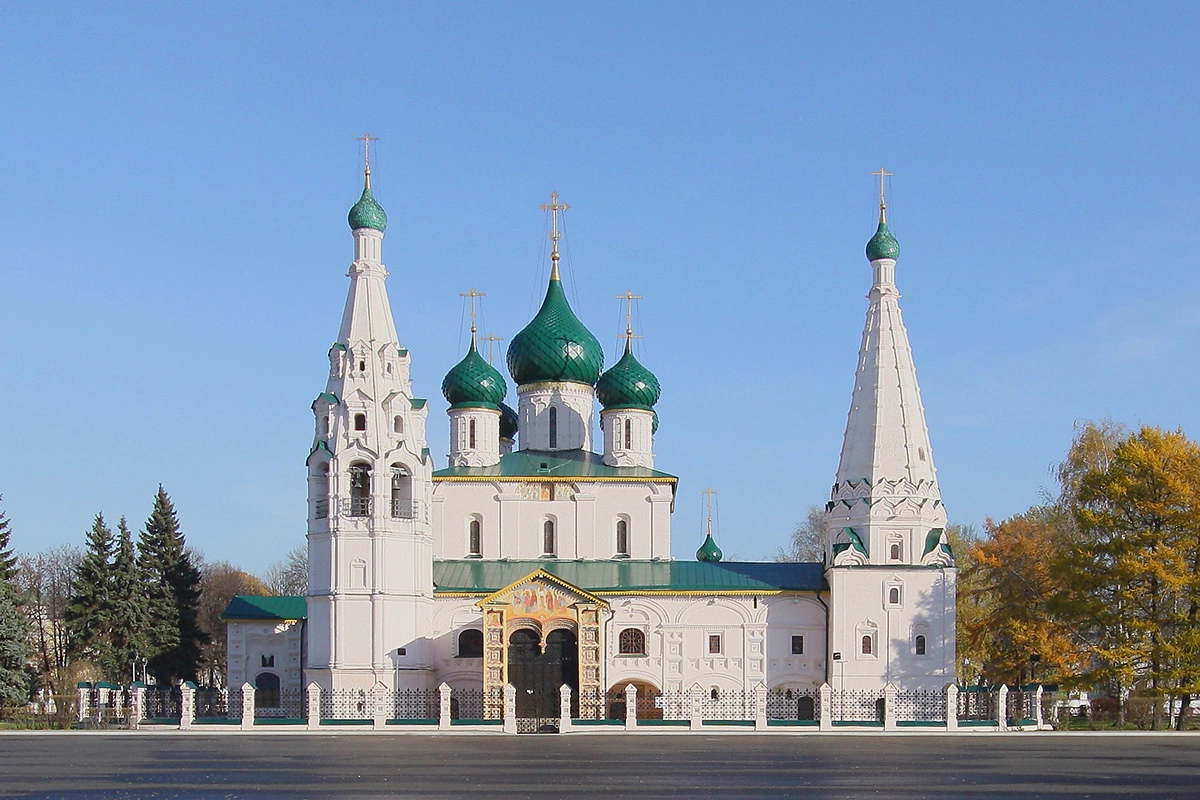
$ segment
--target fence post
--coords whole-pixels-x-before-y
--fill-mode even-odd
[[[768,692],[765,684],[760,682],[754,689],[755,715],[755,730],[767,730],[767,696]]]
[[[387,689],[381,682],[377,682],[371,693],[372,699],[372,715],[373,727],[376,731],[385,729],[388,716],[386,705],[386,697]]]
[[[632,682],[626,686],[624,691],[625,697],[625,730],[636,730],[637,726],[637,688]]]
[[[1034,695],[1035,711],[1034,717],[1036,726],[1036,730],[1044,730],[1044,723],[1042,706],[1043,696],[1043,686],[1039,683],[1036,687]]]
[[[307,729],[312,730],[319,729],[320,725],[321,693],[321,688],[317,682],[311,682],[306,688]]]
[[[510,684],[506,684],[503,688],[504,714],[503,719],[503,731],[507,733],[517,734],[517,724],[515,707],[516,689]]]
[[[570,732],[572,724],[571,711],[571,687],[564,683],[560,688],[560,715],[559,732],[562,733]]]
[[[190,681],[185,681],[180,686],[180,717],[179,730],[187,730],[191,728],[195,717],[195,695],[196,685]]]
[[[701,730],[703,721],[702,710],[703,690],[698,683],[693,685],[690,694],[690,730]]]
[[[998,698],[996,714],[998,730],[1003,731],[1007,730],[1007,702],[1009,690],[1006,684],[1002,684],[998,692]]]
[[[77,722],[82,723],[87,719],[90,712],[90,696],[91,698],[90,685],[88,682],[79,682],[77,685],[78,698],[77,711]]]
[[[439,712],[439,730],[449,730],[452,724],[451,715],[451,701],[452,689],[448,683],[444,682],[438,686],[440,703]]]
[[[945,688],[945,722],[947,731],[954,731],[958,729],[958,720],[957,716],[958,696],[959,691],[956,684],[952,683],[948,683]]]
[[[832,687],[827,683],[823,683],[819,688],[819,704],[820,708],[819,719],[819,729],[823,731],[832,730],[833,726],[832,711]]]
[[[128,714],[127,725],[130,730],[134,730],[138,729],[140,722],[144,715],[145,691],[145,686],[138,681],[130,685],[131,697],[131,702]]]
[[[255,698],[256,690],[255,685],[247,681],[241,686],[241,724],[240,726],[242,730],[249,730],[253,729],[255,717]]]
[[[885,685],[883,692],[884,702],[884,716],[883,723],[885,731],[893,731],[897,729],[896,711],[895,708],[897,692],[897,687],[890,682]]]

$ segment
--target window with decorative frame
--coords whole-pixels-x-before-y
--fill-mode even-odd
[[[628,521],[624,519],[618,519],[616,523],[616,554],[619,556],[630,556],[630,551]]]
[[[468,538],[468,554],[471,556],[482,556],[482,524],[481,520],[477,518],[472,518],[469,523]]]
[[[619,650],[619,654],[624,655],[646,655],[646,637],[644,631],[638,628],[626,628],[621,631],[618,638]]]
[[[552,557],[556,556],[556,533],[554,520],[544,520],[543,527],[543,556],[547,556]]]
[[[707,652],[711,655],[718,655],[722,653],[722,636],[719,634],[707,634],[708,645]]]
[[[922,634],[917,634],[914,639],[914,651],[915,655],[922,656],[926,656],[926,636]]]
[[[483,658],[484,640],[482,631],[478,629],[468,629],[463,631],[458,635],[457,652],[457,658]]]

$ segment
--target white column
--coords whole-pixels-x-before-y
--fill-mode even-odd
[[[690,693],[690,730],[701,730],[703,726],[702,708],[703,696],[703,688],[698,684],[694,684]]]
[[[559,732],[562,733],[570,732],[572,724],[571,709],[571,698],[572,694],[570,685],[564,684],[560,687],[560,719]]]
[[[625,730],[636,730],[637,726],[637,689],[635,685],[631,683],[626,686],[625,691],[626,708],[625,713]]]
[[[885,731],[892,731],[897,730],[895,705],[897,693],[897,687],[890,682],[884,686],[884,727]]]
[[[957,708],[958,687],[953,683],[948,683],[945,688],[946,712],[946,727],[947,731],[954,731],[958,729]]]
[[[241,730],[252,730],[254,725],[255,711],[255,698],[256,688],[252,683],[247,682],[242,685],[241,706]]]
[[[438,686],[440,703],[439,712],[439,730],[450,730],[452,725],[451,709],[452,689],[447,683],[443,682]]]
[[[388,700],[388,692],[385,686],[381,683],[377,683],[372,692],[372,704],[373,726],[374,730],[384,730],[389,715]]]
[[[1007,685],[1002,685],[998,691],[997,714],[997,724],[998,730],[1003,731],[1007,730],[1007,709],[1008,695],[1009,691]]]
[[[503,727],[504,733],[509,733],[513,734],[517,733],[517,728],[515,708],[516,689],[510,684],[506,684],[503,689],[504,710]]]
[[[180,689],[181,694],[180,719],[180,730],[186,730],[190,729],[195,717],[195,691],[196,687],[194,683],[189,681],[181,684]]]
[[[820,706],[819,721],[819,730],[826,731],[832,730],[832,687],[827,683],[823,683],[819,689],[819,702]]]
[[[321,688],[319,684],[315,682],[310,682],[306,689],[307,727],[310,730],[315,730],[320,728]]]
[[[760,683],[754,688],[755,708],[755,730],[765,730],[768,728],[767,721],[767,711],[766,707],[768,690],[764,683]]]

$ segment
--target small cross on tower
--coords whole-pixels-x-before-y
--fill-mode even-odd
[[[505,341],[504,337],[497,337],[490,333],[481,339],[487,343],[488,351],[487,358],[490,365],[493,361],[493,346],[495,343]]]
[[[548,204],[541,204],[538,209],[544,212],[551,212],[551,230],[547,237],[552,241],[552,250],[551,254],[553,275],[557,278],[557,263],[559,259],[557,244],[562,234],[558,231],[557,218],[558,212],[569,210],[569,204],[558,202],[559,195],[553,191],[550,197],[552,201]]]
[[[370,143],[374,141],[378,141],[378,137],[372,137],[368,132],[355,140],[363,143],[364,170],[365,182],[365,188],[370,188],[370,178],[369,151]]]
[[[626,322],[626,329],[623,337],[626,341],[625,349],[628,353],[632,348],[632,339],[641,337],[634,334],[632,328],[632,304],[633,300],[642,299],[642,296],[635,295],[630,291],[621,295],[615,296],[615,299],[625,300],[626,308],[625,312]]]
[[[893,176],[894,173],[887,172],[882,166],[879,170],[871,173],[869,173],[879,178],[879,204],[881,211],[886,208],[885,199],[885,178]]]
[[[475,299],[479,297],[483,297],[487,294],[478,292],[472,288],[468,292],[459,294],[459,296],[470,298],[470,330],[472,337],[473,342],[476,331],[476,318]]]

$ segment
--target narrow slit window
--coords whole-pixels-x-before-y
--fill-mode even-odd
[[[632,446],[632,425],[630,420],[626,419],[624,422],[624,448],[629,450]]]
[[[551,406],[548,412],[548,426],[549,448],[553,449],[557,448],[557,407]]]
[[[871,635],[863,635],[861,641],[861,653],[864,655],[871,655],[873,652],[873,641]]]
[[[469,526],[469,554],[476,556],[481,555],[482,524],[480,520],[476,519],[471,519]]]
[[[914,647],[916,655],[922,656],[926,655],[926,637],[923,635],[917,635],[915,638]]]
[[[543,555],[552,556],[556,555],[556,547],[555,524],[553,520],[545,520],[543,527]]]
[[[622,519],[617,521],[616,530],[616,546],[617,554],[627,556],[630,554],[629,543],[628,522]]]
[[[468,449],[476,449],[476,419],[470,419],[468,423]]]

